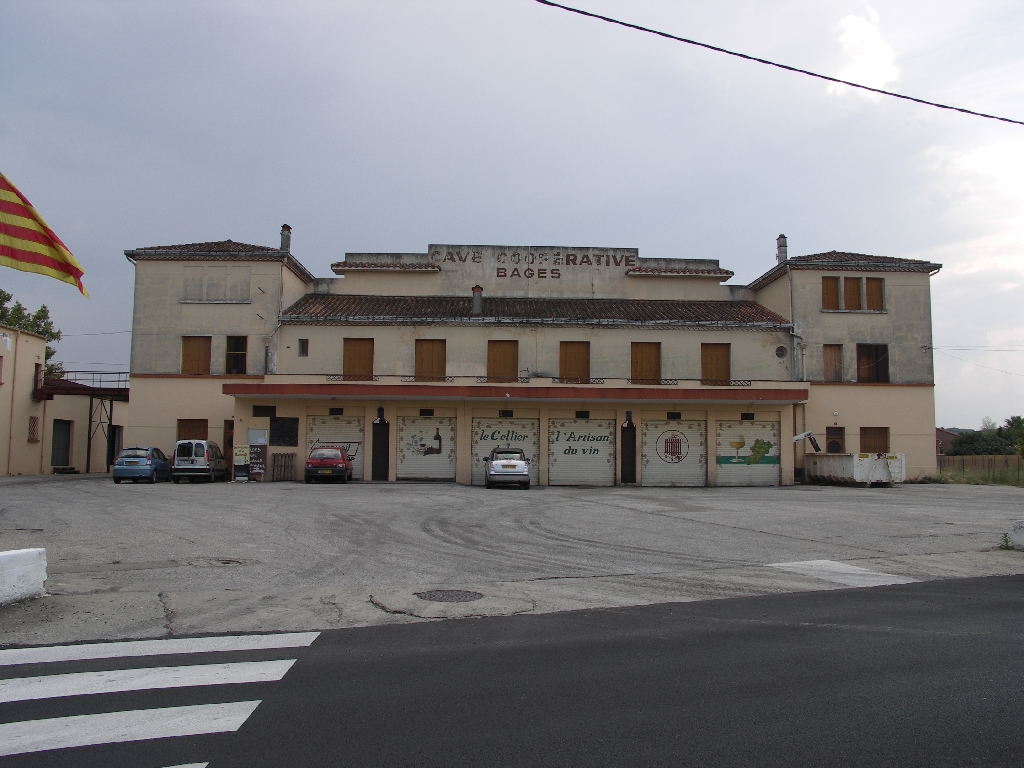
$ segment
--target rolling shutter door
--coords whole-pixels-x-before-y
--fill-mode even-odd
[[[611,419],[549,420],[549,474],[548,481],[550,485],[576,485],[611,486],[615,484],[615,439],[616,421]]]
[[[306,434],[306,458],[314,446],[336,446],[344,448],[347,454],[353,459],[353,479],[363,479],[364,455],[363,449],[365,437],[363,417],[347,416],[308,416]]]
[[[485,485],[485,462],[493,448],[509,446],[522,449],[530,463],[530,479],[532,484],[539,484],[539,443],[540,419],[499,419],[477,418],[472,420],[473,430],[473,444],[472,485]]]
[[[780,484],[779,444],[781,431],[779,421],[722,421],[717,424],[716,454],[717,484],[721,486],[764,486]]]
[[[707,421],[644,421],[642,425],[642,469],[641,484],[645,486],[706,486],[707,468]]]
[[[456,469],[456,419],[452,417],[420,417],[402,416],[397,419],[397,479],[435,479],[454,480]]]

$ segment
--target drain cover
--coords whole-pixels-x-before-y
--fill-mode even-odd
[[[414,593],[416,597],[426,601],[446,603],[456,603],[469,602],[481,599],[485,596],[478,592],[466,590],[440,589]]]

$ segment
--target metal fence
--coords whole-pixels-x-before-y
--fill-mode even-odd
[[[1016,454],[1009,455],[997,455],[951,456],[941,455],[937,456],[938,470],[951,473],[980,475],[991,478],[999,476],[1005,479],[1020,481],[1024,467],[1024,457]]]

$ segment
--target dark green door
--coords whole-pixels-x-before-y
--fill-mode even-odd
[[[51,465],[57,467],[70,466],[71,421],[55,419],[53,423],[51,458]]]

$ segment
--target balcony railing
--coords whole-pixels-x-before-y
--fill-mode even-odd
[[[60,378],[44,378],[44,386],[50,383],[70,382],[96,388],[111,389],[127,389],[130,384],[130,373],[126,371],[73,371],[65,370]]]
[[[368,382],[413,384],[417,383],[484,384],[512,384],[541,386],[554,385],[577,386],[640,386],[663,387],[676,386],[691,387],[695,386],[716,387],[750,387],[755,383],[751,380],[670,379],[644,379],[599,377],[593,378],[534,376],[504,377],[471,376],[461,375],[431,377],[396,374],[374,374],[372,378],[362,375],[322,374],[328,382]],[[797,383],[787,379],[781,380],[764,380],[764,383]]]
[[[751,380],[713,380],[701,379],[700,384],[707,386],[716,386],[721,387],[730,386],[734,387],[741,386],[751,386]]]

